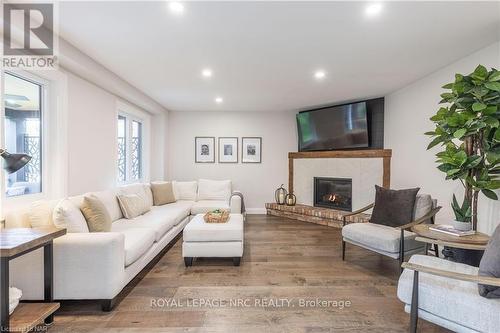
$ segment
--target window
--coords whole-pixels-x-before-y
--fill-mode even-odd
[[[143,124],[141,120],[133,118],[132,116],[121,114],[118,115],[117,138],[117,147],[118,151],[117,166],[117,179],[119,183],[137,181],[143,179]]]
[[[11,197],[42,192],[42,159],[43,155],[42,142],[42,104],[43,106],[42,95],[43,88],[42,84],[5,72],[4,99],[5,116],[4,129],[5,137],[4,148],[11,153],[26,153],[32,157],[31,161],[23,168],[15,173],[6,175],[6,197]]]

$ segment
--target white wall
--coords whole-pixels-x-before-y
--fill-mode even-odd
[[[168,122],[168,151],[169,160],[167,168],[167,174],[170,179],[179,180],[187,180],[203,178],[218,179],[232,179],[234,189],[240,190],[244,193],[246,207],[249,212],[257,212],[264,213],[264,203],[274,201],[274,191],[282,182],[287,187],[288,179],[288,152],[297,150],[295,112],[174,112],[170,111]],[[239,137],[239,151],[241,155],[241,136],[262,136],[262,164],[242,164],[240,154],[238,164],[198,164],[194,162],[194,141],[196,136],[213,136],[217,137],[230,136]]]
[[[454,81],[454,73],[471,73],[478,64],[496,68],[500,68],[500,44],[496,43],[433,73],[406,87],[386,96],[385,103],[385,147],[393,149],[391,180],[391,188],[421,187],[421,192],[429,193],[435,197],[443,207],[438,216],[438,221],[444,224],[454,217],[449,204],[453,193],[464,193],[461,184],[457,182],[445,181],[443,173],[436,169],[435,154],[440,148],[435,148],[430,151],[425,151],[430,139],[422,133],[435,129],[429,118],[439,109],[440,94],[444,91],[441,87],[445,84]],[[479,231],[492,232],[494,228],[500,221],[500,202],[490,200],[481,195],[479,206]]]

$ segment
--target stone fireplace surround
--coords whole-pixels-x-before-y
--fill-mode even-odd
[[[313,206],[314,202],[314,177],[347,178],[352,179],[352,210],[356,210],[365,206],[373,202],[375,197],[375,185],[386,187],[390,187],[390,159],[393,151],[387,149],[382,150],[363,150],[308,152],[289,153],[289,191],[297,196],[297,203],[305,205]]]
[[[388,149],[376,150],[327,151],[317,152],[289,152],[289,192],[297,195],[297,206],[279,205],[275,203],[266,204],[267,214],[285,217],[308,222],[336,227],[342,227],[342,217],[349,212],[340,210],[317,207],[313,207],[314,177],[347,178],[352,178],[352,211],[356,210],[374,202],[375,194],[374,184],[390,188],[390,163],[392,151]],[[370,218],[366,213],[347,218],[349,222],[367,222]]]

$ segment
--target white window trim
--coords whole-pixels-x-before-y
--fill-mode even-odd
[[[49,134],[50,133],[51,113],[49,110],[49,96],[50,82],[44,78],[25,71],[18,70],[17,72],[2,71],[2,83],[1,118],[1,131],[0,146],[5,147],[5,138],[4,127],[5,111],[3,97],[3,90],[5,86],[5,73],[16,76],[41,86],[41,112],[41,127],[42,131],[41,135],[42,143],[41,147],[42,151],[41,166],[42,170],[41,179],[41,193],[26,194],[20,196],[8,197],[5,194],[6,185],[5,180],[5,171],[1,168],[1,198],[5,205],[14,206],[23,205],[34,201],[48,198],[51,190],[48,171],[51,166],[50,159],[51,154]]]
[[[141,164],[142,178],[135,180],[118,181],[118,169],[115,167],[115,179],[118,185],[122,185],[140,182],[149,182],[150,178],[150,166],[151,126],[150,122],[151,118],[150,114],[135,107],[123,101],[119,100],[117,102],[117,108],[115,126],[115,136],[118,132],[118,116],[123,116],[127,118],[126,141],[126,150],[127,154],[126,163],[127,174],[130,174],[131,170],[131,162],[128,154],[130,151],[130,138],[132,126],[132,121],[139,121],[142,125],[142,157]],[[115,165],[117,167],[118,159],[118,147],[117,140],[115,140]]]

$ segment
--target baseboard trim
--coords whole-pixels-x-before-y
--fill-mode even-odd
[[[262,214],[266,214],[267,212],[266,208],[246,208],[246,213],[250,215]]]

